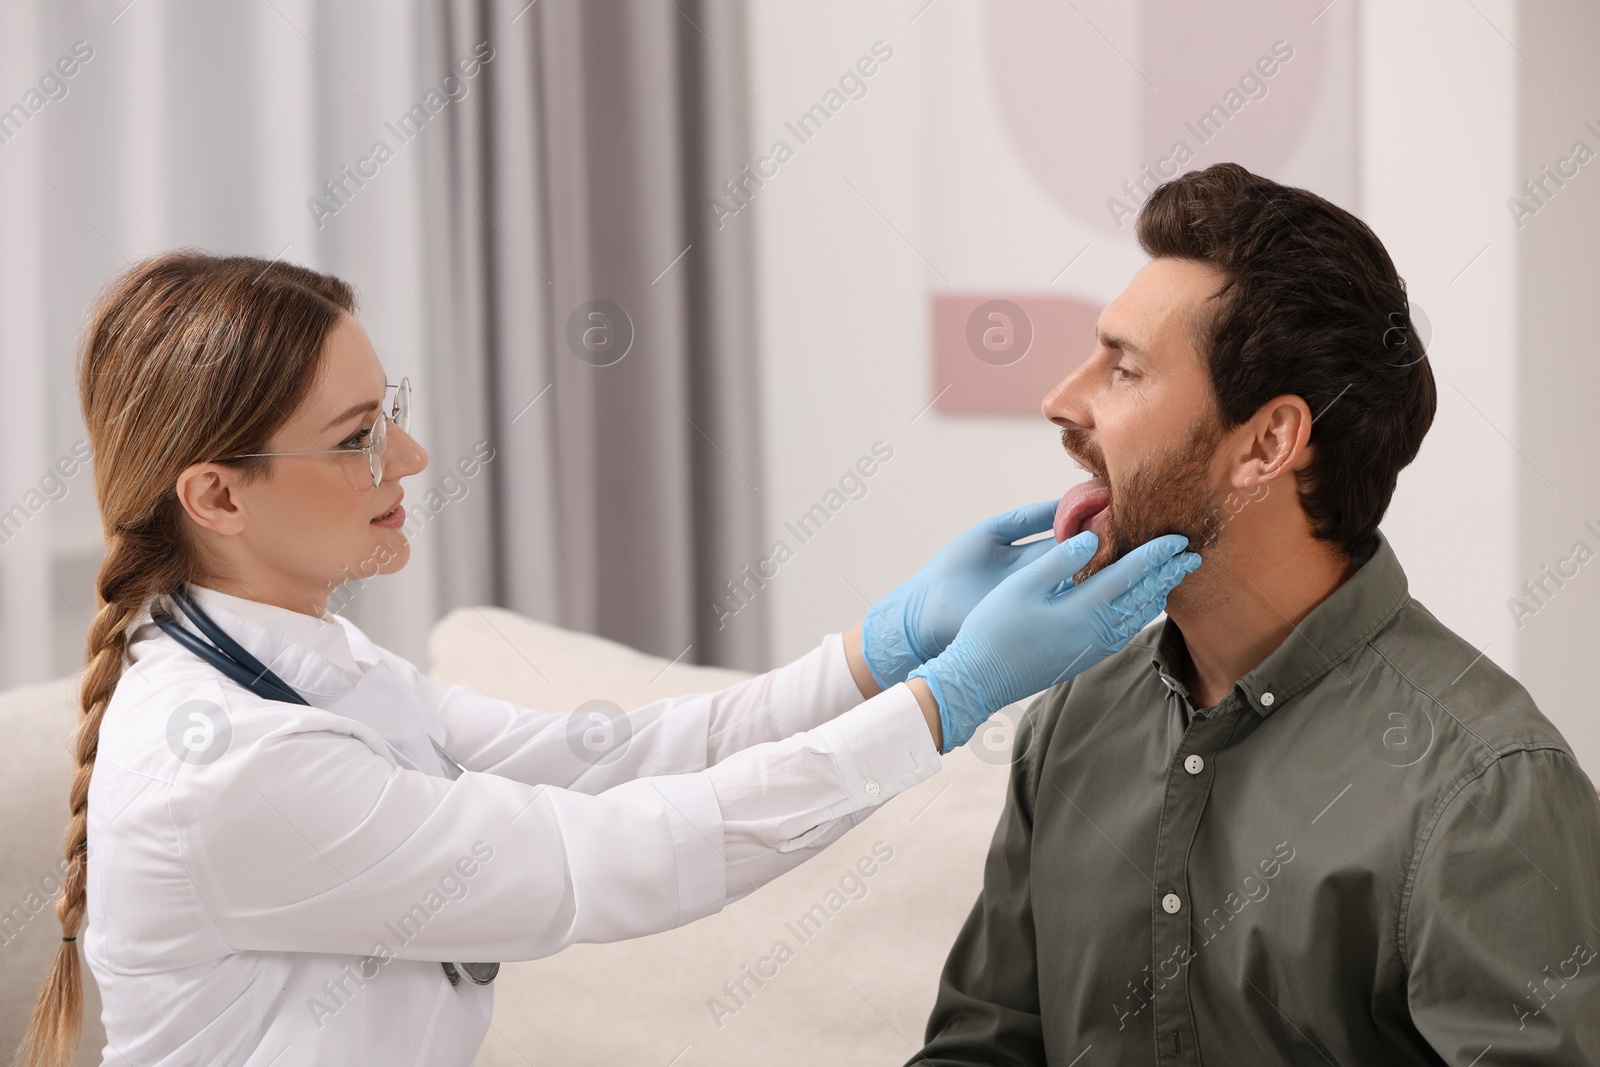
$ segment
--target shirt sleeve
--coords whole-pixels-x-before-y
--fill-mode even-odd
[[[1028,753],[1012,765],[1007,797],[986,861],[982,891],[956,939],[941,974],[936,1001],[927,1024],[924,1048],[906,1067],[957,1067],[962,1064],[989,1067],[1044,1067],[1046,1062],[1038,987],[1038,970],[1031,890],[1033,811],[1038,779],[1038,764],[1045,746],[1036,742],[1036,712],[1043,708],[1042,696],[1019,723],[1013,750]]]
[[[463,766],[532,784],[548,784],[592,794],[641,777],[699,771],[753,745],[778,740],[828,722],[864,700],[848,668],[841,634],[828,634],[816,649],[790,664],[715,692],[667,697],[627,712],[602,703],[573,712],[555,713],[528,708],[457,685],[444,685],[411,668],[423,697],[445,725],[444,745]]]
[[[1600,803],[1590,782],[1569,754],[1555,748],[1504,754],[1450,799],[1420,852],[1400,940],[1408,965],[1408,1000],[1416,1027],[1444,1061],[1454,1063],[1573,1065],[1600,1063],[1600,890]]]

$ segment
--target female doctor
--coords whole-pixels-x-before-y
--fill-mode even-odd
[[[853,627],[789,665],[716,693],[660,700],[628,715],[633,740],[620,757],[600,763],[568,741],[568,719],[434,681],[325,608],[332,589],[376,555],[394,572],[407,561],[400,479],[424,470],[427,453],[406,431],[410,386],[400,381],[393,396],[343,281],[288,264],[178,250],[136,264],[108,286],[89,318],[77,373],[107,547],[88,644],[59,916],[64,934],[17,1061],[27,1067],[61,1067],[73,1059],[83,1012],[78,938],[103,997],[104,1062],[175,1065],[470,1064],[489,1026],[495,961],[541,958],[570,944],[646,936],[711,914],[815,854],[894,795],[924,779],[993,712],[1107,657],[1162,610],[1167,593],[1199,562],[1179,536],[1154,540],[1074,589],[1070,578],[1095,552],[1094,536],[1011,545],[1049,528],[1053,503],[1018,510],[969,530]]]

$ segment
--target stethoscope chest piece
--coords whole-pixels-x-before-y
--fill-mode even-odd
[[[443,963],[446,973],[452,985],[459,984],[462,973],[475,984],[486,985],[494,981],[500,967],[500,962],[480,962],[478,963]]]

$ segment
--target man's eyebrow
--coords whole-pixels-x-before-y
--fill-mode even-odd
[[[381,399],[361,402],[351,406],[328,423],[321,432],[326,432],[360,413],[378,410],[381,406]]]
[[[1146,355],[1143,349],[1124,338],[1102,332],[1097,331],[1097,336],[1100,343],[1108,348],[1131,352],[1140,355]]]

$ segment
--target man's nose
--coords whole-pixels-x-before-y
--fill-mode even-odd
[[[1059,426],[1087,428],[1094,426],[1087,386],[1087,373],[1094,360],[1089,360],[1080,364],[1047,394],[1041,404],[1041,411],[1045,418]]]

